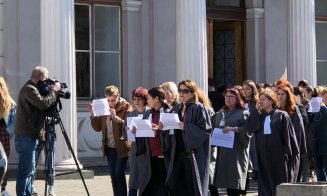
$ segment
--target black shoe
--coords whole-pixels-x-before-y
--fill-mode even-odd
[[[38,196],[38,193],[34,192],[31,194],[34,196]]]

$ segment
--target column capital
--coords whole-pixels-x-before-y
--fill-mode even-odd
[[[262,19],[264,15],[264,9],[262,8],[249,8],[251,9],[246,9],[246,18],[249,19]]]
[[[123,0],[121,4],[122,6],[122,10],[125,11],[133,11],[135,12],[140,10],[142,3],[141,1],[135,1],[127,0]]]

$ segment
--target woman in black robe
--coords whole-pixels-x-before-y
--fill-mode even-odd
[[[294,131],[296,136],[297,142],[299,149],[293,149],[292,152],[292,157],[290,157],[289,164],[289,182],[295,183],[297,180],[300,164],[300,154],[295,152],[301,151],[299,152],[302,154],[306,154],[306,144],[304,126],[302,117],[300,112],[296,105],[296,102],[292,92],[290,88],[286,85],[282,85],[278,87],[277,92],[277,97],[280,105],[280,109],[287,112],[291,119],[292,124],[294,128]],[[297,146],[292,146],[293,148],[297,148]]]
[[[179,129],[175,129],[173,134],[171,134],[169,138],[170,142],[166,142],[171,146],[167,146],[167,147],[171,153],[167,171],[167,180],[166,182],[169,193],[172,196],[188,195],[189,196],[205,196],[208,194],[209,176],[210,150],[210,144],[211,124],[209,115],[204,105],[198,102],[198,87],[192,80],[185,80],[179,83],[178,88],[180,104],[173,108],[172,112],[177,113],[181,122],[179,124]]]
[[[136,137],[136,159],[138,167],[139,193],[138,195],[143,196],[168,196],[168,193],[165,187],[166,176],[167,176],[165,160],[165,148],[163,142],[165,135],[164,131],[159,127],[159,123],[160,115],[165,112],[168,112],[169,110],[168,106],[164,103],[165,97],[164,90],[160,87],[154,87],[148,91],[148,95],[147,100],[148,105],[151,109],[146,112],[143,116],[143,119],[147,119],[151,121],[152,125],[152,130],[154,131],[155,137]],[[131,131],[135,133],[139,130],[134,126]]]
[[[259,195],[268,196],[276,195],[276,188],[278,184],[289,182],[288,173],[288,161],[294,152],[296,154],[300,153],[296,149],[291,146],[297,144],[295,134],[290,118],[286,112],[276,109],[278,105],[276,94],[270,89],[264,89],[259,96],[259,101],[261,109],[260,115],[256,108],[250,108],[250,115],[246,123],[247,130],[253,132],[257,142],[256,144],[258,155],[258,191]]]

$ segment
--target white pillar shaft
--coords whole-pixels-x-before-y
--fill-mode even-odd
[[[263,25],[264,9],[262,8],[252,8],[246,10],[247,24],[247,42],[248,58],[247,56],[248,64],[248,72],[247,74],[248,78],[258,83],[259,82],[265,82],[265,71],[266,71],[263,64],[264,63],[263,50],[263,43],[261,38],[263,37]]]
[[[308,80],[309,84],[315,86],[316,84],[316,56],[315,33],[315,7],[314,0],[290,0],[289,13],[289,57],[288,78],[293,84],[297,84],[301,80],[305,79]]]
[[[205,0],[177,0],[177,76],[177,82],[180,82],[181,80],[190,79],[196,82],[197,85],[207,93],[208,64],[207,61],[207,48],[206,25],[206,4]]]
[[[54,77],[60,81],[67,83],[68,88],[63,91],[67,90],[71,92],[71,99],[60,99],[62,103],[63,107],[60,115],[66,132],[76,156],[77,156],[77,137],[76,114],[75,71],[75,61],[74,18],[74,0],[47,0],[45,1],[41,0],[41,64],[49,69],[49,77]],[[60,127],[56,126],[57,139],[56,152],[56,165],[58,169],[66,170],[69,169],[76,169],[74,160],[64,138]]]

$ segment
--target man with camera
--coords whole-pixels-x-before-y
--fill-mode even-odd
[[[19,157],[18,171],[16,185],[16,192],[17,196],[33,195],[32,184],[33,173],[35,169],[35,154],[41,132],[44,127],[44,111],[46,110],[57,100],[58,92],[61,88],[61,84],[57,82],[50,86],[49,93],[46,95],[41,95],[39,85],[48,78],[48,71],[45,67],[37,66],[32,71],[31,77],[21,89],[18,96],[17,105],[16,122],[14,131],[15,135],[15,147]]]

